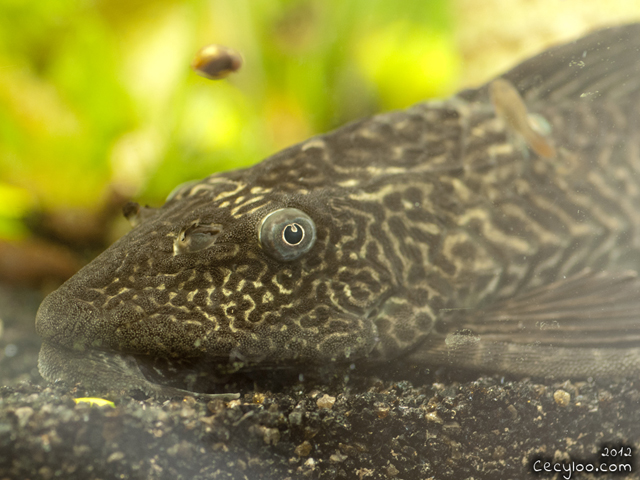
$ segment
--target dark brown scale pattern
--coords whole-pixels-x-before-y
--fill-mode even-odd
[[[397,112],[367,121],[346,135],[351,148],[359,152],[336,163],[321,149],[346,140],[342,131],[287,151],[285,170],[273,159],[255,167],[255,182],[221,184],[217,175],[210,190],[199,184],[169,204],[150,228],[132,233],[130,243],[141,240],[139,248],[130,249],[113,278],[89,294],[93,305],[109,311],[132,303],[142,308],[145,315],[133,315],[120,327],[114,348],[182,356],[193,354],[192,343],[203,336],[203,351],[216,352],[218,337],[230,336],[229,344],[256,343],[249,351],[262,351],[263,345],[250,334],[262,334],[268,320],[279,329],[286,325],[304,339],[304,331],[327,327],[331,311],[366,316],[388,292],[402,292],[401,302],[432,303],[449,307],[470,306],[499,295],[504,287],[510,295],[533,280],[542,282],[546,272],[533,270],[549,258],[555,258],[549,276],[576,271],[587,265],[610,262],[612,250],[598,251],[598,246],[638,225],[638,218],[629,218],[611,194],[618,191],[620,183],[595,185],[583,177],[569,178],[579,166],[562,177],[563,158],[550,162],[526,157],[532,154],[509,144],[505,132],[497,129],[481,138],[471,135],[464,150],[473,153],[457,161],[455,145],[464,145],[463,132],[490,131],[486,124],[496,121],[489,112],[470,109],[467,117],[446,104],[431,108],[425,116]],[[239,251],[225,245],[225,238],[206,255],[181,260],[172,256],[172,241],[179,226],[194,221],[231,224],[230,218],[243,227],[229,233],[236,245],[251,241],[259,215],[243,217],[245,211],[270,205],[299,206],[307,210],[318,208],[318,247],[307,257],[284,268],[257,250]],[[620,128],[602,111],[580,113],[577,130],[561,143],[569,153],[587,147],[594,129],[606,137],[609,122]],[[385,332],[404,348],[433,326],[422,315],[419,321],[398,322]],[[277,175],[279,185],[300,180],[312,201],[274,190],[269,175]],[[591,216],[588,224],[579,209],[590,208],[593,201],[605,217],[622,225],[614,230]],[[191,340],[167,347],[157,333],[161,324]],[[556,126],[564,118],[572,125],[574,112],[554,109],[545,115]],[[491,287],[480,281],[483,273],[501,279]],[[499,135],[506,152],[492,154]],[[611,169],[610,162],[618,160],[609,156],[600,160],[603,169]],[[333,187],[318,181],[319,177],[336,179]],[[603,116],[602,122],[585,121],[597,114]],[[585,157],[597,170],[598,158]],[[315,204],[325,200],[329,203],[323,210]],[[342,188],[334,185],[347,181],[354,183]],[[140,327],[144,335],[130,335]],[[433,138],[436,129],[447,133]],[[554,169],[557,181],[548,182]],[[549,236],[548,242],[538,236],[538,232]],[[131,283],[134,265],[139,269]],[[442,124],[427,124],[428,118]],[[198,292],[188,301],[188,292]],[[608,178],[604,171],[597,178]],[[322,306],[324,314],[315,313]]]
[[[532,65],[525,64],[506,75],[521,91],[528,109],[548,122],[557,157],[541,159],[495,115],[485,87],[464,92],[448,101],[433,102],[359,121],[283,151],[249,169],[217,174],[180,190],[166,204],[64,286],[61,294],[94,307],[100,313],[73,338],[58,337],[61,346],[81,344],[156,357],[205,359],[214,363],[238,360],[250,363],[284,364],[350,360],[354,358],[389,359],[414,349],[445,321],[449,310],[481,308],[590,268],[640,270],[640,150],[637,137],[640,115],[636,69],[620,61],[616,69],[631,80],[623,82],[607,72],[601,74],[598,61],[610,61],[624,42],[605,50],[588,37],[585,46],[595,45],[589,60],[595,65],[576,77],[567,58],[583,54],[562,46],[570,53],[542,56],[544,68],[531,80]],[[257,233],[262,219],[271,212],[284,207],[303,210],[317,225],[317,242],[307,254],[291,262],[279,262],[261,247]],[[192,224],[216,224],[222,228],[212,247],[192,253],[175,253],[174,242]],[[622,84],[624,101],[609,86]]]

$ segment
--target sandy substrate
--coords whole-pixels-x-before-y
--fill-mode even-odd
[[[640,438],[640,379],[564,383],[471,376],[448,371],[427,373],[404,365],[390,366],[389,371],[342,371],[322,380],[287,378],[275,373],[233,384],[243,395],[237,401],[202,401],[191,397],[162,402],[151,399],[119,398],[114,407],[93,407],[73,401],[86,393],[59,385],[47,386],[37,374],[36,362],[39,343],[32,326],[39,299],[37,293],[0,288],[0,316],[5,327],[0,338],[0,479],[295,479],[381,479],[552,478],[552,474],[531,473],[536,458],[544,459],[535,466],[544,469],[544,461],[573,463],[575,469],[596,467],[600,463],[630,463],[633,472],[615,478],[637,478],[634,448]],[[602,457],[603,447],[618,447],[615,456]]]

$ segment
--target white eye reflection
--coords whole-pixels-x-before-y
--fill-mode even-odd
[[[293,223],[285,226],[282,232],[282,237],[284,242],[292,246],[297,245],[303,241],[305,234],[303,227],[296,223]]]

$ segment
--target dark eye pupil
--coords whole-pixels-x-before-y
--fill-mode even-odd
[[[293,224],[287,225],[283,231],[283,238],[286,243],[290,245],[297,245],[302,241],[304,234],[302,227],[298,224]]]

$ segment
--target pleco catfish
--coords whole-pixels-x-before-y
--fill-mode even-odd
[[[37,330],[44,340],[38,364],[43,377],[100,390],[140,390],[152,394],[169,395],[182,392],[163,379],[185,377],[183,388],[190,389],[189,375],[211,376],[239,371],[350,362],[374,363],[405,361],[428,368],[440,365],[490,372],[566,378],[640,375],[640,24],[605,29],[534,57],[482,88],[464,91],[447,100],[430,102],[361,120],[289,148],[248,169],[221,173],[178,187],[159,210],[130,205],[125,212],[135,228],[43,301],[36,319]]]

